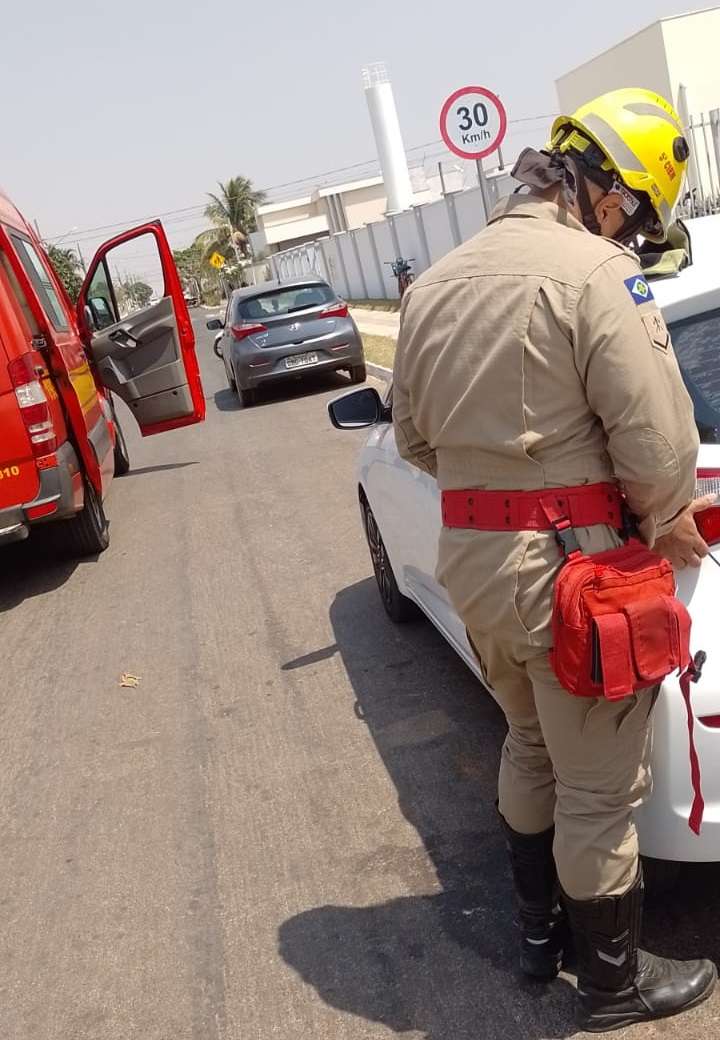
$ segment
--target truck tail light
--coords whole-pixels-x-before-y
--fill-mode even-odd
[[[347,304],[341,302],[337,302],[332,304],[321,311],[321,317],[330,318],[346,318],[349,316],[349,312]]]
[[[267,331],[267,327],[259,323],[242,323],[238,325],[231,326],[231,334],[236,341],[241,341],[249,336]]]
[[[57,438],[47,398],[41,383],[37,376],[31,354],[27,353],[9,363],[8,371],[22,418],[30,440],[34,456],[38,458],[54,453],[57,447]]]

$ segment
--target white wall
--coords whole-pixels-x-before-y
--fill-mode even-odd
[[[697,115],[720,106],[720,7],[680,17],[668,19],[662,22],[673,102],[677,102],[678,87],[683,83],[687,88],[688,106],[691,114]]]
[[[385,262],[390,262],[395,259],[395,251],[388,221],[384,221],[373,224],[373,232],[376,242],[385,290],[384,297],[390,299],[398,299],[397,282],[392,273],[392,268]]]
[[[359,189],[343,192],[341,196],[349,229],[355,229],[382,218],[387,208],[387,200],[385,186],[381,184]]]
[[[413,269],[416,277],[462,242],[472,238],[485,224],[482,196],[479,186],[471,189],[370,224],[364,228],[339,234],[273,256],[273,262],[280,277],[314,272],[329,279],[340,295],[349,299],[398,299],[397,281],[389,264],[399,255],[413,259]],[[507,195],[515,185],[508,175],[491,179],[492,195]],[[377,251],[377,259],[373,248],[373,240]]]
[[[382,277],[378,270],[373,251],[369,233],[366,227],[355,232],[355,239],[363,270],[369,299],[382,299],[385,295],[385,289]]]
[[[424,225],[432,262],[436,262],[453,249],[455,244],[447,212],[446,201],[443,199],[438,202],[432,203],[423,209],[423,215]]]
[[[454,198],[460,233],[462,241],[466,241],[474,236],[486,225],[483,202],[480,187],[458,194]]]
[[[629,86],[641,86],[655,91],[676,102],[677,98],[673,91],[665,51],[663,23],[657,22],[562,76],[555,82],[561,114],[570,114],[586,102],[607,91]]]

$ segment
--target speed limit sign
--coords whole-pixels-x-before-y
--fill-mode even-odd
[[[454,92],[443,105],[440,120],[440,128],[443,139],[449,149],[463,159],[479,160],[491,154],[501,146],[507,130],[507,115],[501,100],[489,89],[478,86],[468,86]]]

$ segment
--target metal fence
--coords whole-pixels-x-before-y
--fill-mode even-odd
[[[691,150],[686,193],[678,211],[681,216],[692,217],[720,213],[720,108],[690,119],[686,131]]]
[[[389,263],[397,257],[413,258],[413,271],[420,274],[443,256],[481,230],[485,224],[483,197],[479,186],[465,191],[446,194],[440,199],[370,224],[360,229],[341,233],[272,255],[269,259],[275,277],[282,280],[309,274],[318,275],[333,284],[342,295],[351,300],[370,299],[397,299],[398,293],[397,283]],[[678,208],[678,215],[687,218],[720,213],[720,108],[687,120],[686,132],[691,149],[686,192]],[[489,178],[488,184],[491,207],[516,186],[508,174]]]
[[[412,260],[413,270],[417,276],[453,249],[480,231],[486,225],[482,192],[479,186],[468,190],[447,194],[441,198],[357,229],[338,234],[271,255],[270,260],[275,277],[281,280],[314,273],[328,280],[346,299],[398,299],[397,280],[392,273],[391,262],[401,256]],[[509,194],[515,185],[508,173],[488,179],[489,203],[491,207],[503,196]]]

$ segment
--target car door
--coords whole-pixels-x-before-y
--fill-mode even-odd
[[[154,221],[121,234],[101,246],[93,259],[79,297],[77,307],[78,320],[101,383],[127,403],[143,435],[147,436],[200,422],[205,418],[205,401],[195,349],[194,333],[178,274],[161,222]],[[160,296],[159,302],[152,302],[155,295]]]
[[[109,426],[76,322],[72,305],[40,243],[27,227],[0,225],[0,262],[31,333],[32,344],[47,356],[48,380],[52,371],[51,385],[44,380],[46,395],[58,394],[67,412],[87,474],[98,491],[106,491],[112,476],[113,452]]]
[[[441,495],[435,479],[403,459],[399,454],[392,422],[380,422],[370,435],[361,463],[361,479],[402,592],[416,600],[437,627],[475,673],[480,675],[476,660],[470,648],[465,627],[450,602],[447,591],[436,579],[439,540],[442,528]],[[392,387],[385,397],[385,403],[392,408]]]

